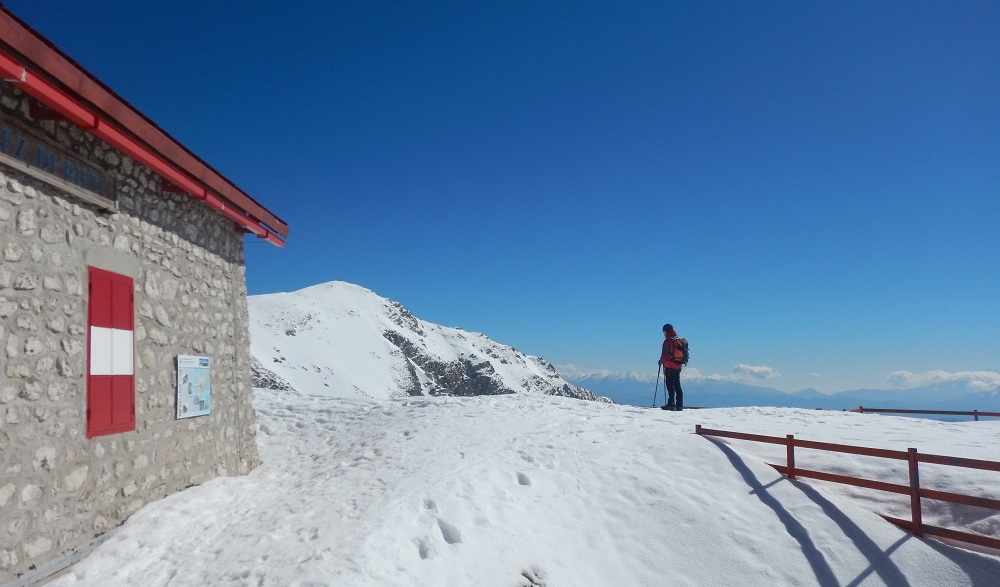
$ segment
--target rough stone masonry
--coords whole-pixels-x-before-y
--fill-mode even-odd
[[[0,83],[0,121],[96,168],[114,181],[118,209],[90,204],[0,161],[0,585],[95,539],[150,502],[220,475],[246,474],[259,463],[255,442],[255,418],[251,403],[249,341],[242,236],[228,219],[184,195],[164,193],[157,175],[67,122],[31,120],[27,97],[9,83]],[[87,266],[99,266],[134,278],[136,430],[86,439]],[[211,415],[181,420],[175,418],[176,356],[190,354],[211,357]]]

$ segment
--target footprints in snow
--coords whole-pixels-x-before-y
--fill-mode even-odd
[[[413,541],[417,547],[419,556],[422,560],[426,560],[437,555],[439,543],[431,536],[423,536]],[[461,543],[462,539],[461,533],[458,528],[439,518],[436,520],[442,539],[449,545],[453,545]]]
[[[435,501],[429,497],[424,499],[423,506],[423,515],[432,518],[434,523],[438,529],[441,539],[448,545],[454,545],[462,542],[462,533],[458,527],[442,519],[438,515],[438,508]],[[438,551],[439,543],[434,537],[429,535],[418,538],[413,541],[417,547],[420,558],[426,560],[437,555]]]
[[[532,566],[529,570],[522,571],[521,576],[522,581],[519,583],[519,587],[545,587],[544,577],[540,569],[536,566]]]
[[[455,526],[439,518],[438,517],[437,523],[443,539],[447,544],[457,544],[462,542],[462,538],[461,531]]]
[[[521,471],[516,474],[519,485],[524,486],[529,486],[532,484],[529,476]],[[535,462],[535,458],[529,454],[523,451],[519,453],[521,459],[526,463],[532,464]]]
[[[430,525],[432,527],[436,526],[439,540],[433,533],[416,538],[412,541],[418,549],[418,554],[423,561],[437,556],[441,548],[461,544],[463,540],[462,532],[460,528],[440,517],[439,509],[435,501],[429,497],[425,497],[423,503],[423,509],[420,517],[431,522],[421,522],[422,526]],[[516,477],[518,484],[524,487],[531,486],[532,482],[529,476],[522,472],[517,472]],[[522,458],[527,462],[534,462],[530,456],[522,453]],[[541,585],[541,583],[528,583],[532,585]],[[448,546],[441,546],[441,541]],[[523,576],[529,579],[529,574]]]
[[[522,472],[517,472],[516,477],[520,486],[528,486],[532,485],[530,477],[526,474]],[[524,451],[519,451],[519,455],[522,461],[528,464],[534,464],[537,460],[531,455]]]

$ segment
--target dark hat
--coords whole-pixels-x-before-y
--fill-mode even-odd
[[[673,326],[670,324],[668,323],[663,325],[663,331],[666,332],[673,330]]]

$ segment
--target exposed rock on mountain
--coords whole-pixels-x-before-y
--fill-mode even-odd
[[[281,391],[288,391],[292,389],[290,385],[280,377],[273,372],[264,367],[260,361],[255,357],[251,356],[251,368],[252,376],[251,380],[252,386],[262,388]]]

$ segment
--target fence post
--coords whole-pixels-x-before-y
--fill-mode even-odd
[[[978,421],[979,419],[978,414],[978,410],[974,408],[973,413],[974,417],[974,421]]]
[[[789,433],[786,437],[786,461],[788,472],[788,478],[793,481],[796,477],[795,469],[794,446],[794,436]]]
[[[922,524],[918,463],[917,458],[917,449],[909,447],[908,452],[911,504],[912,531],[918,537],[923,535]]]
[[[701,424],[696,424],[696,428],[695,432],[697,435],[701,435],[702,434],[701,429],[702,428]]]

